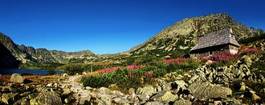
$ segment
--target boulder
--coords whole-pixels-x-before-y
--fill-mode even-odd
[[[215,85],[208,82],[196,82],[194,83],[189,86],[189,90],[190,90],[192,95],[196,98],[201,100],[215,98],[225,98],[230,95],[232,95],[232,90],[230,88],[221,86],[219,85]]]
[[[52,91],[42,90],[35,98],[30,100],[30,105],[62,105],[62,101],[58,94]]]
[[[101,93],[99,94],[112,94],[112,91],[109,89],[105,87],[102,87],[97,90]]]
[[[251,66],[252,62],[252,60],[250,56],[246,56],[246,55],[242,57],[244,62],[247,66]]]
[[[84,88],[87,90],[92,90],[94,88],[87,86]]]
[[[151,85],[147,85],[147,86],[141,88],[141,87],[137,89],[136,94],[142,95],[151,96],[156,93],[156,89],[152,86]]]
[[[20,74],[15,73],[11,75],[10,81],[16,83],[23,83],[24,81],[23,75],[22,77]]]
[[[135,89],[134,88],[130,88],[128,91],[128,96],[129,94],[128,98],[130,101],[135,103],[139,102],[139,100],[137,96],[136,97]]]
[[[176,101],[175,101],[173,105],[192,105],[192,102],[188,100],[181,99]]]
[[[187,89],[188,84],[184,81],[182,80],[178,80],[171,83],[171,89],[177,89],[178,91],[181,90]]]
[[[64,73],[63,76],[65,78],[70,76],[66,73]]]
[[[19,104],[24,105],[30,105],[30,103],[29,99],[23,98],[21,99],[21,103]]]
[[[13,93],[5,93],[7,94],[2,94],[1,101],[6,104],[10,104],[14,103],[14,102],[16,99],[18,95],[19,94]]]
[[[96,101],[97,104],[98,102],[98,105],[111,105],[112,103],[112,96],[110,95],[101,95]]]
[[[159,101],[166,103],[173,102],[178,98],[178,96],[173,94],[169,91],[168,91],[164,93],[164,96],[163,94],[160,98],[159,96]]]
[[[149,98],[157,92],[155,88],[151,85],[146,85],[148,86],[141,87],[137,89],[136,94],[138,95],[140,102],[140,104],[142,104],[146,103],[147,100],[149,100]]]
[[[241,86],[239,90],[239,91],[244,92],[245,91],[247,87],[243,81],[241,84],[240,82],[240,86]]]
[[[154,101],[152,102],[148,102],[144,105],[164,105],[164,104],[158,101]]]
[[[256,102],[257,101],[261,100],[261,98],[257,95],[255,91],[250,91],[250,92],[252,95],[252,100]]]
[[[116,84],[111,84],[111,86],[110,84],[108,88],[112,90],[120,90],[119,86]]]
[[[129,104],[130,102],[125,98],[127,97],[117,97],[113,99],[114,102],[119,105],[131,105]]]

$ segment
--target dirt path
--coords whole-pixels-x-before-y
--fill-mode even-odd
[[[81,75],[76,75],[72,76],[69,76],[67,80],[66,78],[66,80],[62,82],[62,87],[70,87],[70,89],[73,93],[73,95],[76,100],[76,102],[74,103],[79,104],[84,104],[84,103],[87,99],[88,101],[90,100],[90,96],[89,94],[90,92],[84,88],[82,84],[78,82],[81,77]]]

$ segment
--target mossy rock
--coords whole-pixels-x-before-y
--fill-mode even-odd
[[[16,83],[23,83],[24,81],[23,75],[22,77],[20,74],[15,73],[11,75],[10,81]]]

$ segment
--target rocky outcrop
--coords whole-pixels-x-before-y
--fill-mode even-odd
[[[19,62],[12,54],[0,41],[0,68],[15,68],[19,66]]]

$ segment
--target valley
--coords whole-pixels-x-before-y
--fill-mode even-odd
[[[8,68],[31,69],[36,70],[40,69],[49,71],[46,74],[40,74],[20,73],[16,72],[0,75],[0,104],[29,105],[92,105],[168,105],[221,105],[264,104],[265,92],[265,71],[264,67],[265,59],[265,32],[260,29],[251,28],[238,22],[228,15],[222,14],[212,14],[205,16],[201,16],[184,19],[164,29],[145,42],[125,52],[114,54],[99,55],[87,50],[76,52],[69,52],[53,50],[49,50],[44,48],[34,48],[29,46],[16,44],[13,40],[3,33],[0,34],[0,65],[0,69]],[[200,40],[197,39],[210,34],[217,35],[218,33],[222,35],[229,35],[226,44],[235,44],[230,42],[233,37],[237,44],[236,48],[228,46],[230,50],[238,50],[234,55],[221,49],[215,52],[210,52],[194,54],[190,53],[191,49],[198,45]],[[212,42],[208,46],[212,45],[219,46],[213,41],[207,41]],[[65,73],[56,73],[58,69]],[[229,30],[227,33],[219,30]]]

